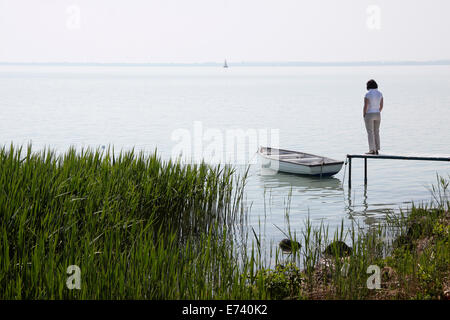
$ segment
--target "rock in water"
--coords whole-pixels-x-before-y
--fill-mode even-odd
[[[290,252],[298,250],[300,247],[301,246],[300,243],[289,239],[284,239],[280,241],[279,246],[282,250],[284,252]]]
[[[323,253],[324,254],[330,256],[335,256],[342,257],[346,256],[351,255],[352,251],[352,248],[342,241],[335,241],[326,247],[326,248]]]

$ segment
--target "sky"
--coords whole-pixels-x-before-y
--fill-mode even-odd
[[[305,61],[326,62],[431,60],[450,59],[450,18],[450,1],[445,0],[238,0],[24,0],[0,0],[0,62],[126,62],[137,63],[157,62],[174,62],[185,63],[229,61],[233,62],[252,61]]]

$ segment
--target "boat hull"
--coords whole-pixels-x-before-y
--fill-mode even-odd
[[[281,172],[294,174],[314,176],[331,176],[337,174],[341,169],[343,165],[343,162],[337,162],[329,164],[317,165],[313,165],[294,163],[277,159],[274,159],[260,152],[258,152],[259,159],[261,166],[264,170],[268,170],[277,172]]]

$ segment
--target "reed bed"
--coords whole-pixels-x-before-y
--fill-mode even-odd
[[[343,224],[331,234],[327,226],[314,227],[308,218],[303,226],[291,226],[289,221],[290,207],[286,202],[284,235],[292,241],[299,242],[301,246],[289,254],[263,247],[261,229],[257,232],[247,225],[246,210],[242,201],[247,172],[240,176],[230,166],[210,166],[206,164],[186,164],[161,160],[156,153],[146,155],[132,151],[115,154],[113,148],[102,150],[85,149],[78,152],[73,148],[60,155],[49,149],[33,153],[31,145],[26,148],[12,146],[0,148],[0,299],[412,299],[438,299],[450,297],[450,245],[449,184],[442,178],[432,190],[435,201],[427,206],[414,207],[397,215],[390,214],[385,222],[367,230],[355,224],[346,230]],[[81,269],[81,288],[72,290],[67,287],[67,266],[76,265]],[[368,288],[368,267],[377,265],[382,271],[381,289]],[[334,243],[346,243],[352,250],[346,254],[327,249]],[[266,252],[275,256],[275,266],[266,265]]]
[[[133,151],[114,154],[112,147],[105,151],[86,149],[79,152],[72,148],[60,156],[48,149],[33,153],[31,145],[26,148],[12,146],[0,149],[0,299],[199,299],[245,297],[244,283],[237,268],[238,254],[232,250],[236,225],[242,222],[242,209],[240,205],[245,177],[237,177],[233,169],[227,166],[212,167],[205,164],[182,164],[170,161],[164,162],[155,154],[148,156]],[[81,289],[69,290],[66,285],[67,269],[71,265],[78,265],[81,271]]]

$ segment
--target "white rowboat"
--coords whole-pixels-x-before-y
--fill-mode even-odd
[[[344,162],[325,157],[301,152],[267,147],[260,147],[258,153],[262,168],[283,172],[303,175],[324,176],[331,176],[339,172]]]

